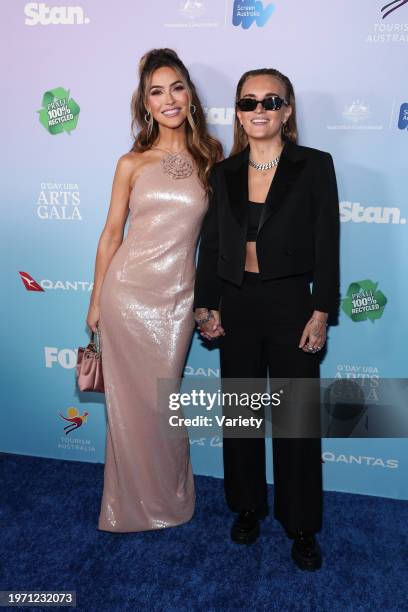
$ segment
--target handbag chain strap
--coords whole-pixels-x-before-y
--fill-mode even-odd
[[[90,342],[88,346],[90,349],[97,353],[101,353],[101,341],[100,332],[98,328],[97,329],[96,334],[92,329],[91,333]],[[96,337],[96,342],[95,340]]]

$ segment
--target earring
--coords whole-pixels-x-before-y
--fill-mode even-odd
[[[190,112],[192,115],[195,114],[196,110],[196,106],[193,104],[191,104],[190,107]]]
[[[144,115],[144,120],[145,118],[146,123],[149,123],[151,119],[151,113],[149,112]]]

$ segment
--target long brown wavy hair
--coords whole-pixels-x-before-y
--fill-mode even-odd
[[[147,98],[154,71],[162,67],[168,67],[173,68],[186,88],[189,98],[189,107],[187,117],[185,122],[186,146],[197,165],[198,176],[204,188],[208,191],[208,174],[211,166],[222,158],[222,146],[219,141],[209,134],[203,109],[196,90],[187,69],[174,50],[167,48],[151,50],[142,57],[139,64],[139,74],[140,78],[138,87],[134,93],[131,102],[132,124],[131,124],[134,141],[131,151],[142,152],[150,149],[157,140],[159,135],[159,126],[150,113],[150,120],[146,122],[147,110]],[[190,111],[195,106],[195,112]]]
[[[235,105],[241,97],[242,89],[244,84],[249,78],[261,75],[268,75],[276,78],[284,85],[285,89],[286,98],[292,108],[292,112],[288,120],[282,130],[282,138],[297,143],[298,133],[296,118],[296,105],[294,89],[292,84],[288,77],[275,69],[269,68],[262,68],[245,72],[241,77],[237,86],[235,100]],[[246,133],[241,127],[236,114],[234,126],[234,137],[233,146],[230,155],[236,154],[245,149],[248,144],[248,139]]]

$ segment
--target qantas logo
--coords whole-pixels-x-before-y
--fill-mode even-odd
[[[29,291],[37,291],[44,292],[44,290],[29,274],[25,272],[19,271],[20,276],[24,284],[25,288]]]
[[[54,281],[47,279],[42,279],[38,284],[28,273],[19,271],[19,273],[25,287],[29,291],[36,291],[55,290],[74,291],[91,292],[93,289],[93,282],[85,281],[62,281],[60,280]]]

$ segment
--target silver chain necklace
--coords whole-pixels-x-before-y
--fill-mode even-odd
[[[268,170],[272,168],[273,167],[277,166],[281,155],[279,154],[276,158],[272,160],[267,162],[261,163],[256,162],[250,158],[249,159],[249,164],[257,170],[262,171]]]

